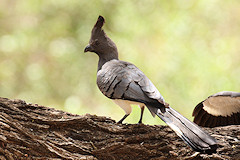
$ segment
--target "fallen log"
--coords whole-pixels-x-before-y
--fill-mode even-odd
[[[0,98],[0,160],[31,159],[36,159],[40,160],[49,159],[86,159],[90,160],[105,159],[109,160],[114,159],[146,159],[150,160],[165,159],[240,159],[240,125],[211,128],[203,128],[218,140],[219,147],[216,153],[210,155],[197,153],[191,150],[168,126],[136,124],[118,124],[110,118],[87,114],[85,115],[78,115],[69,113],[40,105],[27,103],[22,100],[10,100],[6,98]]]

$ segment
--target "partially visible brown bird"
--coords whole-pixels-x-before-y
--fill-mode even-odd
[[[199,125],[205,127],[213,127],[231,125],[239,125],[240,123],[240,93],[236,92],[228,91],[224,91],[220,92],[210,96],[206,99],[198,104],[195,108],[192,115],[194,118],[194,122]]]

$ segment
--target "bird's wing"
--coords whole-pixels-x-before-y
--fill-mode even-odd
[[[201,126],[212,127],[229,125],[236,124],[240,124],[240,93],[237,92],[223,91],[210,96],[206,99],[198,104],[195,108],[193,112],[194,120],[194,122]]]
[[[139,102],[144,103],[159,103],[165,104],[164,100],[162,96],[157,89],[153,84],[144,74],[141,70],[140,70],[134,65],[130,63],[122,61],[116,60],[111,60],[103,65],[101,69],[98,71],[97,76],[97,84],[102,93],[109,98],[114,99],[121,99]]]

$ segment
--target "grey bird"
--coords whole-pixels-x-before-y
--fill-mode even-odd
[[[206,99],[198,104],[195,108],[192,115],[194,116],[194,122],[199,125],[205,127],[213,127],[231,125],[240,125],[240,93],[236,92],[228,91],[224,91],[216,93],[210,96]]]
[[[118,59],[118,52],[117,48],[115,44],[106,34],[102,28],[105,21],[103,17],[99,16],[97,21],[93,28],[91,33],[91,37],[89,43],[84,50],[84,52],[93,52],[97,54],[99,58],[98,64],[97,75],[97,85],[101,92],[107,97],[111,99],[123,109],[126,113],[122,119],[117,123],[122,123],[125,118],[131,113],[131,104],[136,104],[140,106],[141,110],[141,114],[140,118],[139,123],[142,123],[142,118],[145,106],[149,109],[153,116],[157,115],[159,117],[175,131],[177,135],[181,137],[190,147],[196,151],[210,153],[215,152],[217,148],[217,144],[216,140],[204,131],[198,126],[184,117],[176,111],[170,107],[168,103],[165,102],[163,97],[157,89],[144,73],[133,64]]]

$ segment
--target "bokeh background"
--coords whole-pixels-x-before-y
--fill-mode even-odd
[[[124,115],[124,111],[102,95],[98,89],[96,83],[97,56],[92,53],[82,53],[88,43],[91,30],[99,15],[105,16],[106,21],[104,28],[106,32],[118,46],[120,59],[134,63],[150,78],[170,105],[192,121],[191,113],[195,105],[210,95],[223,90],[240,91],[240,1],[230,0],[226,1],[218,0],[201,0],[197,1],[179,0],[168,1],[150,0],[134,0],[130,1],[116,0],[48,0],[44,1],[38,0],[0,0],[0,96],[15,99],[22,99],[30,103],[35,103],[63,110],[77,114],[84,114],[88,113],[111,117],[117,121]],[[140,115],[140,109],[134,105],[133,112],[124,122],[137,123]],[[147,124],[162,124],[161,120],[152,118],[150,112],[145,110],[143,122]]]

